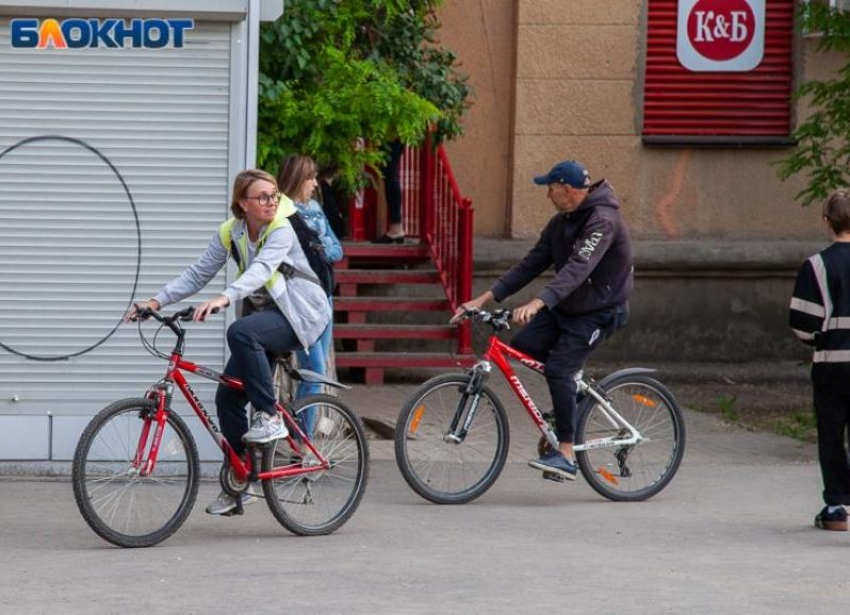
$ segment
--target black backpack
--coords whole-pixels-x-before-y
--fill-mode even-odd
[[[300,244],[313,272],[316,276],[320,285],[328,297],[332,295],[335,284],[333,267],[329,261],[318,233],[311,229],[301,215],[297,212],[287,218],[292,225]],[[284,264],[280,266],[292,270],[291,275],[281,269],[285,276],[292,277],[299,272],[289,265]]]
[[[331,296],[335,285],[333,268],[327,257],[318,233],[311,229],[301,215],[297,212],[287,218],[293,228],[314,275],[307,272],[303,272],[286,263],[281,263],[277,270],[288,279],[296,277],[308,280],[322,287],[328,297]],[[240,266],[240,259],[239,252],[230,241],[230,253],[236,263]]]

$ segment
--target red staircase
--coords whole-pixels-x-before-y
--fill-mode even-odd
[[[381,384],[387,368],[449,368],[472,365],[475,360],[471,346],[471,331],[468,323],[460,326],[449,325],[448,321],[457,306],[471,298],[472,266],[472,209],[470,199],[462,198],[442,145],[433,151],[429,141],[420,149],[407,149],[401,160],[404,223],[407,240],[405,244],[373,244],[366,242],[368,221],[374,221],[375,191],[366,191],[350,210],[350,224],[353,241],[344,243],[345,259],[336,265],[336,279],[340,288],[334,302],[336,321],[333,334],[345,350],[336,353],[336,367],[361,369],[366,384]]]

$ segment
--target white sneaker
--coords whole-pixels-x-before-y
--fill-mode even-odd
[[[222,490],[218,497],[206,507],[206,513],[212,515],[224,515],[236,509],[237,505],[236,498]],[[259,500],[260,492],[260,488],[259,484],[251,483],[245,493],[241,494],[242,503],[243,507],[254,503]]]
[[[286,438],[289,434],[287,429],[280,414],[276,413],[272,416],[262,411],[255,411],[250,430],[242,437],[243,441],[249,443],[267,443],[279,439]]]

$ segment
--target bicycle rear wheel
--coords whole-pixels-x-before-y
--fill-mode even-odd
[[[291,410],[292,416],[302,424],[310,424],[312,433],[307,433],[314,447],[330,464],[329,469],[303,475],[263,480],[263,488],[267,503],[273,515],[288,530],[299,535],[318,535],[329,534],[343,525],[355,512],[363,496],[368,478],[369,452],[364,430],[358,417],[336,396],[316,395],[302,398],[296,402]],[[311,452],[295,453],[287,440],[276,440],[264,449],[263,471],[269,471],[276,467],[315,464],[317,460]],[[299,420],[306,415],[312,416],[310,421]]]
[[[440,504],[460,504],[468,502],[484,494],[500,475],[506,461],[509,444],[508,422],[504,409],[495,394],[488,387],[483,387],[475,415],[465,438],[458,442],[449,438],[454,418],[458,414],[461,424],[466,420],[473,397],[465,393],[470,377],[466,375],[452,374],[437,377],[426,382],[409,400],[397,419],[395,437],[395,457],[402,475],[413,490],[427,500]]]
[[[577,451],[576,458],[586,480],[595,491],[607,498],[617,501],[641,501],[654,496],[667,486],[677,471],[684,453],[686,438],[684,417],[672,393],[657,380],[643,375],[631,375],[617,378],[605,386],[604,393],[610,400],[611,406],[642,435],[643,440],[633,445]],[[577,427],[576,444],[585,444],[602,438],[625,439],[631,434],[621,426],[612,424],[601,406],[589,395],[582,409]]]
[[[166,539],[182,525],[189,514],[196,499],[199,482],[199,465],[196,445],[186,425],[177,414],[169,412],[154,472],[149,476],[142,476],[134,461],[145,426],[149,429],[141,461],[146,462],[156,428],[156,422],[152,420],[157,408],[152,401],[144,399],[126,399],[115,402],[98,413],[83,432],[76,449],[72,471],[73,488],[78,507],[87,524],[102,538],[120,547],[145,547],[154,545]]]

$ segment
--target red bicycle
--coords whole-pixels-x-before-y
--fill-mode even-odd
[[[337,530],[353,515],[362,498],[368,478],[368,445],[360,419],[338,398],[327,394],[301,398],[288,407],[277,405],[291,436],[265,445],[250,446],[245,460],[235,453],[188,383],[182,370],[242,391],[243,382],[183,359],[185,331],[180,323],[191,320],[194,308],[190,307],[166,317],[152,310],[140,310],[139,317],[153,317],[178,337],[170,356],[162,353],[146,340],[139,323],[141,342],[150,353],[169,361],[165,377],[150,388],[144,397],[119,400],[100,411],[84,430],[75,452],[72,473],[75,498],[81,514],[90,527],[105,540],[122,547],[145,547],[160,543],[180,528],[190,513],[197,496],[201,472],[196,444],[184,420],[171,407],[175,384],[222,451],[226,460],[218,476],[223,489],[238,499],[237,513],[241,513],[241,497],[252,481],[262,481],[263,495],[274,517],[288,530],[299,535],[324,535]],[[318,374],[287,367],[291,378],[347,388]]]
[[[489,325],[493,331],[484,359],[465,373],[440,376],[426,382],[407,402],[396,423],[395,452],[398,467],[411,488],[424,498],[439,504],[458,504],[471,501],[486,492],[500,475],[506,461],[509,443],[508,420],[502,403],[485,382],[495,363],[541,433],[538,449],[539,455],[558,445],[552,413],[542,414],[511,367],[509,358],[542,375],[545,365],[499,341],[497,333],[509,328],[510,310],[485,311],[474,310],[462,315]],[[672,393],[658,381],[648,376],[654,369],[630,368],[613,373],[597,383],[577,379],[579,399],[575,451],[578,464],[586,480],[595,491],[611,500],[624,501],[646,500],[659,492],[673,479],[683,457],[685,444],[685,425],[682,413]],[[562,482],[562,478],[550,473],[543,477]]]

